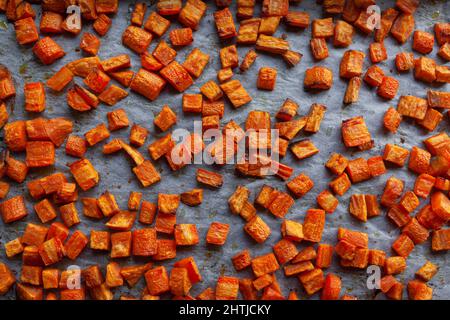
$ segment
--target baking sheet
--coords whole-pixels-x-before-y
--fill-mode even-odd
[[[401,82],[396,98],[388,102],[376,96],[376,91],[363,84],[358,102],[348,106],[341,104],[347,83],[339,78],[339,62],[344,52],[351,48],[367,52],[372,37],[357,33],[350,48],[334,48],[328,41],[330,56],[322,62],[315,62],[310,54],[309,43],[311,28],[304,30],[289,29],[282,22],[275,36],[286,36],[293,50],[303,53],[303,60],[294,68],[287,68],[282,58],[260,52],[254,65],[243,75],[236,70],[235,79],[239,79],[253,98],[251,103],[235,111],[227,102],[221,125],[232,119],[242,126],[249,111],[258,109],[270,112],[273,121],[276,112],[286,98],[290,98],[300,104],[299,115],[307,114],[312,103],[325,104],[328,108],[319,132],[309,137],[320,150],[319,154],[298,162],[289,151],[283,162],[294,167],[293,177],[304,171],[314,180],[315,185],[311,192],[295,202],[286,218],[302,222],[307,209],[316,206],[315,199],[333,177],[323,166],[332,152],[339,152],[350,158],[380,155],[386,143],[394,143],[409,149],[434,133],[427,133],[409,120],[403,121],[397,134],[393,135],[385,132],[382,127],[383,114],[388,107],[396,105],[401,94],[425,97],[428,85],[414,80],[412,73],[397,74],[394,64],[395,54],[401,51],[411,51],[411,39],[401,47],[391,37],[385,41],[389,58],[378,66]],[[159,263],[171,269],[174,261],[190,255],[194,256],[204,280],[192,287],[191,294],[195,296],[209,286],[214,288],[217,279],[221,274],[242,277],[253,277],[249,269],[236,273],[229,258],[248,247],[253,257],[273,251],[271,246],[280,240],[280,220],[265,212],[258,212],[273,230],[270,238],[262,244],[257,244],[243,232],[244,221],[238,216],[231,215],[226,201],[238,185],[246,185],[251,191],[251,201],[265,182],[284,191],[284,182],[276,177],[257,179],[239,177],[235,173],[233,165],[212,168],[224,176],[224,185],[218,190],[205,189],[203,205],[193,208],[181,204],[177,214],[177,223],[193,223],[197,225],[201,242],[196,247],[178,248],[176,259]],[[155,163],[162,176],[161,182],[148,188],[142,188],[132,172],[132,163],[124,153],[106,156],[101,153],[102,143],[88,150],[86,155],[101,174],[100,184],[87,192],[80,192],[80,197],[97,197],[107,189],[114,194],[120,207],[125,209],[130,191],[141,191],[145,200],[155,202],[158,193],[180,193],[198,186],[195,177],[196,169],[203,165],[191,165],[172,173],[164,159]],[[101,122],[106,122],[106,112],[124,107],[130,120],[151,130],[145,146],[138,149],[148,158],[147,145],[165,134],[154,131],[153,119],[164,104],[168,104],[178,115],[177,128],[193,129],[193,121],[201,118],[183,115],[181,108],[181,95],[170,88],[165,90],[156,101],[151,102],[133,92],[125,99],[112,108],[102,104],[95,110],[83,114],[72,111],[66,104],[64,93],[56,94],[47,91],[47,109],[40,115],[46,117],[68,117],[74,120],[74,134],[81,135]],[[16,43],[13,25],[5,23],[6,19],[3,14],[0,18],[0,62],[8,66],[13,73],[17,86],[17,95],[11,121],[36,117],[24,112],[23,82],[44,81],[68,62],[83,57],[78,47],[80,36],[59,35],[54,38],[66,51],[66,56],[50,66],[42,66],[33,55],[30,47],[22,47]],[[380,248],[391,254],[390,246],[400,232],[383,214],[364,223],[355,220],[348,212],[349,197],[355,193],[372,193],[381,194],[386,181],[392,174],[404,180],[406,189],[412,189],[415,176],[406,169],[389,167],[388,173],[375,179],[354,185],[340,200],[337,210],[327,217],[322,243],[336,244],[337,227],[344,227],[369,233],[371,248]],[[216,5],[208,0],[209,8],[194,36],[194,44],[178,50],[177,61],[182,62],[194,46],[211,55],[210,62],[202,75],[185,93],[198,93],[201,85],[211,79],[216,79],[216,72],[221,68],[217,50],[222,46],[216,32],[213,15]],[[429,284],[434,288],[434,299],[446,299],[450,297],[448,253],[432,254],[430,240],[414,249],[409,258],[407,270],[397,277],[404,283],[413,278],[415,272],[427,259],[438,265],[441,270]],[[111,30],[103,37],[99,57],[103,59],[125,53],[130,55],[134,71],[139,70],[140,57],[121,45],[121,35],[127,26],[134,1],[120,1],[119,13],[114,17]],[[341,121],[359,115],[364,116],[376,146],[369,151],[355,152],[345,149],[341,141],[340,129]],[[361,299],[384,298],[366,287],[367,274],[365,270],[342,269],[334,256],[333,265],[325,272],[335,272],[342,277],[343,293],[354,295]],[[450,6],[447,1],[423,1],[415,16],[417,29],[432,32],[434,23],[449,20]],[[21,235],[27,223],[38,221],[33,209],[33,201],[26,190],[25,183],[19,185],[11,181],[11,189],[8,198],[22,193],[26,197],[29,216],[22,221],[7,225],[0,222],[0,246]],[[332,89],[318,94],[307,93],[303,89],[304,71],[314,65],[327,66],[333,70],[334,82]],[[226,245],[219,247],[208,246],[204,240],[211,221],[230,223],[231,229]],[[77,160],[66,155],[63,146],[56,151],[57,163],[54,167],[30,171],[27,182],[59,170],[72,179],[67,164]],[[97,263],[104,269],[109,260],[108,253],[96,253],[87,248],[74,263],[66,260],[56,266],[61,269],[75,263],[82,268]],[[256,73],[263,66],[277,67],[278,75],[275,91],[269,92],[256,90]],[[293,288],[303,300],[306,296],[296,278],[286,278],[281,269],[276,273],[285,296]],[[77,202],[82,222],[71,230],[79,229],[88,235],[90,230],[105,230],[104,221],[90,220],[81,214],[81,204]],[[321,7],[311,0],[291,5],[291,9],[309,11],[311,20],[322,17]],[[146,283],[143,279],[132,290],[125,286],[114,290],[116,299],[122,294],[138,296]],[[19,278],[22,258],[6,259],[4,250],[0,250],[0,260],[6,262]],[[128,140],[129,128],[113,132],[111,138],[119,137]],[[121,265],[141,263],[149,259],[117,259]],[[441,64],[445,63],[436,54],[438,49],[436,45],[430,56]],[[449,130],[449,120],[443,120],[437,131]],[[382,9],[395,5],[393,1],[378,1]],[[240,60],[251,47],[239,46]],[[0,299],[14,299],[14,290],[11,291]],[[158,41],[154,40],[148,50],[153,51]],[[83,32],[93,29],[90,24],[83,27]],[[367,57],[364,64],[365,69],[371,65]],[[179,27],[179,23],[172,23],[171,29]],[[259,1],[254,15],[259,15]],[[293,140],[303,139],[303,132]],[[233,14],[237,8],[235,3],[231,7]],[[301,243],[298,248],[304,248],[308,243]],[[39,7],[37,23],[42,15]],[[447,84],[439,90],[449,90]],[[82,79],[76,78],[75,82],[80,84]],[[143,227],[136,222],[135,228]],[[168,31],[163,38],[168,39]]]

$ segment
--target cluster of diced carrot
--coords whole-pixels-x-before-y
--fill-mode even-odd
[[[16,94],[13,78],[6,68],[0,67],[0,122],[8,151],[0,165],[0,176],[23,184],[31,168],[47,167],[56,164],[55,150],[65,144],[65,154],[78,159],[68,165],[73,183],[61,171],[26,182],[27,191],[35,202],[33,209],[41,224],[28,223],[22,234],[4,245],[7,258],[22,255],[23,265],[18,279],[5,263],[0,262],[0,295],[6,294],[15,283],[17,298],[28,300],[82,300],[88,296],[98,300],[114,299],[113,289],[125,285],[133,287],[144,277],[146,284],[140,299],[156,300],[169,291],[174,299],[231,300],[241,297],[251,300],[297,300],[297,293],[291,290],[286,298],[274,274],[282,267],[286,277],[296,277],[307,295],[318,293],[323,300],[355,300],[354,296],[343,294],[341,277],[325,270],[332,265],[335,252],[343,268],[365,269],[370,265],[380,266],[383,273],[379,288],[388,298],[399,300],[403,295],[404,284],[394,277],[407,269],[407,260],[414,248],[430,239],[432,252],[450,251],[450,229],[444,227],[450,220],[450,138],[446,132],[437,133],[423,141],[425,147],[414,146],[411,151],[395,143],[386,143],[382,155],[349,159],[338,153],[331,154],[325,166],[334,175],[327,188],[316,195],[317,208],[306,209],[302,223],[288,217],[297,200],[314,192],[315,181],[305,172],[293,176],[295,169],[263,154],[266,149],[283,159],[289,148],[297,160],[304,160],[320,152],[311,137],[293,142],[301,131],[311,135],[319,132],[328,107],[313,102],[307,115],[297,117],[300,107],[293,99],[287,98],[275,114],[277,136],[272,135],[271,115],[265,110],[251,110],[243,128],[232,119],[222,127],[222,135],[208,151],[216,164],[223,165],[237,153],[237,144],[244,139],[250,150],[256,151],[255,163],[247,159],[235,165],[236,172],[249,177],[263,177],[274,174],[286,182],[286,191],[264,184],[251,201],[252,190],[239,184],[228,200],[229,211],[244,218],[243,231],[256,243],[265,243],[274,234],[261,211],[266,210],[279,220],[281,239],[274,244],[271,252],[253,257],[250,249],[243,249],[230,258],[237,273],[250,267],[254,278],[219,275],[215,288],[208,287],[195,297],[190,294],[191,288],[203,279],[193,256],[176,261],[169,273],[165,266],[149,263],[123,266],[112,260],[103,268],[97,264],[80,269],[59,270],[56,265],[65,258],[76,260],[86,249],[109,254],[110,258],[146,257],[156,262],[175,259],[178,247],[198,245],[201,241],[196,224],[176,223],[179,205],[198,206],[203,202],[203,189],[196,188],[177,194],[158,193],[156,202],[145,201],[141,192],[131,191],[126,210],[121,209],[112,193],[105,191],[98,197],[79,197],[79,193],[99,185],[100,174],[85,153],[103,141],[102,152],[107,155],[124,151],[134,163],[132,170],[143,187],[148,187],[162,180],[159,171],[138,149],[145,144],[150,130],[138,124],[131,124],[125,109],[118,108],[107,113],[106,121],[86,130],[83,136],[73,135],[73,121],[60,118],[10,121],[5,101]],[[36,114],[46,110],[46,86],[55,92],[63,91],[77,77],[82,78],[83,86],[75,83],[66,92],[67,105],[77,112],[88,112],[103,103],[112,107],[128,96],[127,88],[153,101],[159,97],[167,83],[182,95],[182,112],[202,114],[202,133],[207,137],[209,129],[220,129],[225,110],[225,97],[235,109],[250,104],[252,98],[239,79],[233,79],[236,67],[243,73],[249,70],[259,55],[250,48],[240,62],[237,45],[255,45],[255,50],[281,56],[289,68],[301,62],[302,54],[293,50],[286,38],[274,36],[282,19],[290,29],[312,28],[310,48],[316,62],[329,58],[328,40],[332,39],[333,47],[347,48],[352,44],[355,28],[366,34],[374,33],[374,40],[368,47],[368,57],[372,65],[364,71],[365,52],[350,49],[344,52],[339,67],[339,77],[348,81],[343,103],[357,103],[362,82],[377,89],[377,95],[386,100],[395,99],[400,83],[376,64],[389,58],[383,41],[390,34],[402,45],[412,36],[412,49],[422,55],[416,60],[411,52],[399,52],[394,59],[398,72],[413,70],[415,79],[430,83],[450,83],[450,69],[425,56],[433,51],[435,40],[440,47],[437,55],[450,62],[450,23],[436,23],[433,34],[414,29],[414,13],[419,4],[419,0],[397,0],[395,6],[382,11],[379,29],[369,22],[368,6],[375,4],[374,0],[326,0],[321,3],[326,15],[341,14],[342,20],[327,17],[310,21],[309,13],[292,9],[288,0],[262,0],[261,17],[254,17],[255,0],[237,0],[238,29],[230,8],[231,0],[215,0],[218,9],[213,15],[219,41],[236,41],[219,49],[220,68],[216,80],[208,79],[200,85],[198,93],[185,93],[203,73],[210,60],[210,55],[194,47],[181,63],[176,60],[178,48],[191,45],[207,9],[207,3],[198,0],[158,0],[154,11],[146,17],[147,5],[143,2],[136,3],[130,17],[130,24],[122,33],[122,44],[140,56],[141,66],[137,72],[132,71],[130,55],[122,54],[104,59],[98,57],[102,37],[111,29],[113,15],[118,12],[119,0],[79,0],[83,20],[74,25],[72,15],[66,15],[67,1],[43,1],[39,31],[35,23],[36,11],[27,1],[0,1],[0,9],[14,25],[18,45],[33,45],[32,50],[42,64],[49,65],[65,56],[65,51],[51,36],[66,32],[76,36],[82,32],[82,21],[91,21],[95,34],[86,32],[81,35],[79,47],[87,56],[67,63],[44,83],[34,82],[24,84],[25,110]],[[399,232],[392,244],[393,255],[369,247],[369,234],[338,227],[336,244],[322,243],[328,215],[336,211],[342,197],[355,184],[384,175],[392,167],[405,167],[418,176],[412,189],[405,189],[405,182],[393,175],[388,178],[382,195],[353,193],[349,200],[349,215],[362,222],[381,215],[382,207]],[[177,113],[168,105],[163,105],[153,121],[156,130],[166,134],[147,145],[150,158],[154,161],[164,157],[172,171],[181,169],[206,147],[202,136],[192,132],[182,143],[175,143],[169,130],[177,124]],[[396,108],[390,107],[384,114],[383,125],[389,132],[396,133],[404,117],[412,118],[427,131],[433,132],[443,119],[442,111],[450,108],[449,92],[429,89],[426,98],[409,95],[400,96]],[[362,151],[372,149],[376,144],[362,115],[341,121],[341,133],[344,146]],[[427,284],[440,268],[428,260],[407,283],[408,298],[415,300],[432,299],[433,289]],[[330,89],[333,85],[333,74],[330,68],[316,65],[305,70],[304,89],[313,92]],[[0,216],[6,225],[28,217],[29,212],[22,194],[0,202]],[[210,223],[205,238],[207,245],[224,246],[231,231],[230,224],[216,221]],[[257,89],[271,91],[276,89],[278,70],[267,64],[257,71]],[[212,189],[223,187],[224,177],[215,169],[198,168],[195,175],[198,183]],[[83,216],[96,220],[107,219],[106,230],[90,230],[89,236],[74,228],[82,222],[76,204],[80,200]],[[152,53],[148,51],[151,42],[168,31],[175,15],[181,26],[168,32],[169,44],[161,38]],[[129,142],[112,137],[110,133],[130,127]],[[7,198],[10,187],[8,182],[0,181],[0,199]],[[412,215],[429,196],[430,202]],[[24,162],[14,156],[25,151]],[[122,294],[122,301],[137,298]],[[146,227],[133,228],[136,220]],[[309,244],[300,250],[296,246],[302,242]],[[71,285],[74,280],[81,284],[75,288]]]

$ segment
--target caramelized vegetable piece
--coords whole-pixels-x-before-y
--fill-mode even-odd
[[[40,25],[40,32],[45,33],[50,33],[55,34],[62,33],[63,29],[62,30],[63,17],[61,14],[54,12],[48,11],[44,11],[41,18]]]
[[[191,76],[198,78],[202,73],[209,61],[209,55],[203,52],[200,49],[196,48],[189,53],[182,65],[188,72]]]
[[[344,54],[341,60],[340,65],[340,77],[344,78],[349,79],[356,76],[360,76],[362,73],[363,62],[365,55],[363,52],[354,50],[347,50]]]
[[[279,38],[274,37],[265,35],[264,34],[260,34],[256,43],[256,49],[258,50],[265,51],[271,53],[278,54],[282,54],[286,53],[289,49],[289,44],[286,40]]]
[[[200,21],[205,13],[207,6],[205,3],[200,0],[188,0],[185,5],[181,10],[178,17],[178,20],[181,24],[194,30],[198,29]]]
[[[85,191],[90,189],[99,183],[99,175],[91,163],[88,159],[84,158],[75,162],[70,165],[70,170],[80,188]]]
[[[129,48],[139,54],[141,54],[146,51],[152,40],[152,35],[144,30],[135,26],[129,26],[124,32],[122,36],[122,43]]]
[[[326,90],[330,89],[333,83],[333,75],[331,69],[324,67],[319,66],[315,66],[306,70],[305,75],[304,82],[304,86],[306,89],[319,90]]]
[[[242,72],[244,72],[248,70],[254,62],[256,60],[257,56],[256,52],[253,50],[249,50],[241,63],[240,67],[239,67]]]
[[[130,86],[131,90],[132,90],[140,94],[153,101],[157,98],[164,87],[166,83],[160,76],[151,72],[147,71],[141,68],[136,74],[136,75],[131,82]]]
[[[32,43],[38,41],[39,37],[37,29],[34,21],[32,17],[29,17],[15,21],[14,25],[16,34],[16,39],[19,44],[24,45]]]
[[[358,147],[360,148],[372,143],[370,132],[369,132],[363,117],[359,116],[347,120],[343,120],[341,129],[343,141],[346,147]]]
[[[310,22],[310,17],[308,13],[307,12],[293,11],[288,11],[287,15],[286,16],[286,22],[289,26],[294,27],[302,28],[306,28],[309,26]],[[313,35],[314,39],[317,35]]]
[[[140,2],[135,4],[134,9],[131,15],[131,22],[132,24],[140,27],[141,26],[142,26],[146,10],[146,4],[142,2]]]
[[[414,16],[411,14],[401,13],[395,20],[393,25],[392,26],[390,31],[392,36],[400,43],[405,43],[412,33],[414,29],[414,23],[415,25]]]
[[[58,59],[62,58],[65,54],[64,50],[53,40],[49,37],[44,37],[39,40],[33,47],[33,52],[39,59],[43,64],[48,65],[52,64]]]
[[[170,25],[170,21],[161,16],[157,13],[156,12],[152,12],[147,19],[144,25],[144,29],[155,34],[160,37],[167,31]]]

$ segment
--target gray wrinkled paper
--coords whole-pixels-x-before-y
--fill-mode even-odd
[[[378,97],[375,89],[362,84],[358,102],[345,107],[342,102],[347,82],[339,78],[339,63],[344,52],[349,49],[357,49],[366,52],[365,71],[371,64],[368,57],[368,47],[373,38],[357,32],[349,48],[336,48],[328,41],[330,57],[317,63],[310,54],[309,43],[312,29],[298,30],[289,28],[282,22],[276,33],[277,37],[286,36],[292,49],[303,54],[301,64],[289,69],[280,57],[260,52],[255,64],[243,75],[236,69],[233,79],[239,79],[252,97],[253,102],[236,110],[227,102],[221,125],[233,120],[243,127],[249,110],[264,110],[270,113],[273,121],[276,112],[286,98],[291,98],[300,105],[299,115],[307,114],[312,103],[325,104],[328,108],[318,133],[308,136],[320,150],[316,156],[300,161],[296,160],[290,151],[282,161],[295,169],[292,177],[304,172],[315,181],[314,189],[297,201],[285,218],[303,222],[306,209],[316,207],[316,197],[334,177],[323,165],[332,152],[339,152],[352,159],[381,155],[386,143],[394,143],[411,150],[414,145],[422,146],[422,140],[442,130],[449,131],[449,122],[446,117],[435,132],[429,134],[407,118],[403,121],[397,134],[387,133],[382,126],[382,117],[389,106],[396,106],[400,95],[414,95],[425,98],[429,85],[415,81],[412,73],[397,74],[394,64],[395,55],[401,51],[411,51],[412,39],[400,47],[392,37],[385,40],[389,59],[378,64],[385,72],[401,82],[396,98],[388,102]],[[141,191],[145,200],[156,202],[158,193],[180,193],[199,186],[194,175],[199,166],[224,174],[224,185],[216,190],[205,188],[203,205],[192,208],[181,203],[177,213],[177,222],[197,224],[201,244],[191,247],[178,247],[176,259],[157,263],[171,269],[174,261],[189,256],[194,256],[204,280],[192,287],[191,294],[195,296],[209,286],[214,288],[219,275],[253,277],[250,269],[236,273],[229,258],[248,247],[253,257],[272,252],[272,246],[279,241],[281,220],[264,211],[257,212],[272,229],[271,238],[259,245],[243,231],[244,220],[229,211],[227,200],[238,184],[250,188],[252,201],[264,183],[286,191],[285,182],[274,176],[263,179],[244,178],[236,175],[233,164],[221,167],[191,165],[173,173],[163,158],[154,164],[162,175],[162,181],[148,188],[142,188],[131,170],[134,165],[125,153],[104,156],[101,151],[103,143],[99,143],[85,154],[102,176],[99,185],[87,192],[80,192],[79,197],[97,197],[107,189],[114,194],[120,207],[126,210],[129,191]],[[182,96],[168,85],[156,101],[152,102],[133,92],[112,108],[103,104],[95,110],[85,113],[77,113],[68,107],[64,93],[54,93],[47,89],[47,109],[40,115],[48,118],[67,117],[74,121],[74,134],[81,135],[100,123],[107,123],[106,112],[124,107],[131,123],[138,123],[151,131],[144,147],[138,148],[148,159],[147,145],[165,134],[154,130],[153,119],[165,103],[178,113],[177,128],[193,129],[193,122],[201,117],[183,114],[181,107]],[[13,25],[2,14],[0,28],[0,62],[10,68],[16,82],[17,95],[10,121],[38,117],[24,112],[23,86],[25,82],[45,81],[65,64],[83,56],[77,46],[81,36],[58,35],[53,38],[66,50],[66,56],[50,66],[44,66],[34,57],[30,47],[23,47],[16,43]],[[339,226],[369,233],[371,248],[383,249],[390,255],[395,255],[389,248],[400,232],[383,214],[364,223],[355,220],[348,212],[349,197],[355,193],[381,194],[387,179],[393,175],[405,180],[405,190],[412,189],[416,176],[406,169],[388,166],[389,170],[385,175],[353,186],[344,196],[339,198],[340,204],[333,214],[327,215],[322,242],[335,245]],[[194,36],[194,44],[178,50],[177,61],[181,62],[195,46],[211,55],[210,62],[202,75],[185,93],[198,93],[201,85],[211,79],[216,80],[216,72],[220,69],[219,48],[228,44],[219,42],[213,16],[216,6],[209,0],[209,8]],[[405,284],[414,277],[414,273],[429,259],[441,269],[428,285],[433,286],[435,299],[446,299],[450,297],[448,253],[431,253],[431,245],[429,240],[415,248],[408,259],[408,270],[396,277]],[[100,58],[104,59],[121,54],[130,54],[134,72],[140,68],[140,57],[122,45],[121,36],[128,24],[134,1],[121,1],[119,12],[113,19],[112,28],[101,40]],[[345,148],[341,139],[341,121],[363,114],[376,146],[369,151],[357,152]],[[333,272],[342,277],[342,294],[346,293],[362,299],[385,298],[382,294],[375,298],[376,291],[367,289],[367,271],[340,268],[336,255],[330,268],[324,272]],[[21,235],[28,222],[39,222],[33,208],[34,202],[28,194],[25,183],[19,185],[12,181],[8,198],[22,193],[26,198],[29,215],[25,220],[6,225],[0,222],[0,246]],[[450,5],[444,1],[423,1],[415,15],[416,29],[433,32],[434,23],[449,21]],[[303,88],[304,71],[314,65],[327,66],[333,70],[334,82],[330,90],[315,94],[305,92]],[[27,182],[59,170],[73,181],[67,165],[77,159],[65,155],[64,145],[56,151],[57,163],[54,167],[30,170]],[[110,259],[108,253],[98,253],[86,248],[75,262],[66,259],[56,267],[62,269],[74,263],[82,268],[97,263],[104,269]],[[226,245],[219,247],[206,245],[205,238],[209,225],[213,220],[230,224],[230,231]],[[256,90],[257,71],[264,66],[275,67],[278,71],[276,87],[272,92]],[[286,278],[280,269],[276,274],[285,296],[293,289],[302,299],[307,297],[296,277]],[[79,201],[77,205],[82,222],[70,231],[78,229],[89,235],[90,230],[106,230],[105,220],[96,221],[83,217]],[[322,17],[322,7],[312,0],[306,0],[299,4],[291,4],[291,10],[304,10],[310,12],[311,20]],[[131,289],[125,286],[114,290],[116,299],[123,294],[138,297],[146,283],[142,278],[138,285]],[[7,259],[2,248],[0,258],[20,277],[21,258]],[[111,138],[121,138],[128,142],[128,128],[112,132]],[[144,263],[151,259],[117,259],[121,265]],[[436,44],[430,56],[440,64],[445,62],[436,55],[438,48]],[[253,46],[239,46],[240,60]],[[381,10],[394,5],[394,1],[380,1]],[[1,299],[11,299],[16,296],[13,289]],[[149,49],[150,53],[159,41],[155,38]],[[306,136],[301,132],[293,141],[302,140]],[[90,24],[83,27],[83,32],[93,30]],[[175,20],[170,29],[181,27]],[[308,243],[299,243],[298,249],[306,247]],[[37,19],[38,24],[42,13],[39,7]],[[82,84],[82,78],[76,78],[75,83]],[[259,1],[254,15],[259,15]],[[438,89],[448,91],[448,84]],[[145,227],[136,222],[134,228]],[[13,156],[23,159],[24,153]],[[231,8],[234,14],[236,8],[235,2]],[[168,31],[163,38],[168,40]]]

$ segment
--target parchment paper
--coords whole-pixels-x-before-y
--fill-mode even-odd
[[[304,171],[314,180],[315,186],[307,195],[296,201],[286,218],[303,222],[305,210],[316,207],[316,197],[334,177],[323,167],[332,152],[339,152],[350,158],[380,156],[386,143],[395,143],[409,150],[415,145],[422,146],[422,140],[442,130],[449,131],[449,123],[446,117],[435,132],[428,133],[407,119],[403,121],[397,134],[386,133],[382,126],[382,118],[388,107],[396,105],[401,94],[425,97],[428,85],[415,81],[412,73],[397,74],[394,64],[395,54],[401,51],[411,51],[411,39],[401,46],[389,36],[385,42],[389,58],[378,66],[401,82],[396,98],[388,102],[376,96],[376,90],[363,83],[358,102],[345,107],[342,102],[347,83],[339,78],[339,63],[344,52],[349,49],[363,50],[368,55],[368,47],[373,38],[357,32],[350,48],[336,48],[328,41],[330,56],[322,62],[314,62],[308,47],[312,29],[298,30],[287,28],[282,21],[275,36],[285,35],[293,50],[303,53],[303,60],[294,68],[287,68],[285,62],[279,57],[260,52],[255,64],[243,75],[236,68],[234,78],[240,80],[253,98],[251,103],[236,110],[227,102],[221,125],[232,119],[243,126],[249,110],[261,109],[270,112],[273,124],[275,113],[287,97],[300,104],[299,115],[307,114],[312,103],[322,103],[328,107],[319,132],[309,137],[320,150],[319,154],[302,161],[295,160],[290,150],[282,162],[295,167],[293,177]],[[177,223],[196,223],[201,241],[198,246],[177,248],[177,259],[161,262],[170,270],[175,260],[192,255],[199,266],[204,281],[192,287],[191,294],[195,296],[209,286],[214,288],[217,279],[221,274],[242,277],[253,277],[250,270],[235,272],[230,257],[248,247],[253,257],[272,252],[272,245],[279,241],[281,221],[267,212],[259,211],[260,216],[271,226],[272,234],[264,244],[256,244],[243,230],[244,222],[242,218],[232,215],[226,201],[239,184],[250,187],[252,201],[262,185],[266,183],[285,191],[284,181],[276,177],[261,179],[242,178],[236,175],[232,164],[224,167],[208,167],[224,175],[224,185],[216,190],[205,188],[203,205],[193,208],[181,204],[177,213]],[[162,182],[143,189],[131,170],[134,165],[124,153],[106,156],[101,153],[101,143],[88,150],[86,155],[101,174],[100,184],[87,192],[80,192],[79,197],[97,197],[107,189],[114,194],[121,208],[126,209],[130,190],[143,191],[143,199],[156,203],[157,193],[180,193],[199,186],[195,180],[196,165],[191,165],[173,173],[163,158],[155,163],[162,176]],[[130,120],[151,130],[145,146],[139,149],[148,159],[147,145],[166,133],[158,133],[153,127],[153,119],[164,104],[168,104],[178,115],[177,127],[193,130],[193,121],[201,118],[184,115],[181,109],[181,95],[168,86],[155,102],[151,102],[133,92],[124,100],[112,108],[103,104],[91,112],[77,113],[67,106],[64,93],[56,94],[47,89],[47,109],[40,115],[49,118],[65,116],[74,120],[74,134],[81,135],[101,122],[107,123],[106,112],[124,107]],[[50,66],[43,66],[33,55],[30,47],[22,47],[16,43],[13,25],[0,22],[0,62],[10,67],[17,85],[17,95],[10,121],[37,117],[24,111],[23,86],[25,82],[44,81],[68,62],[83,57],[78,47],[81,36],[58,35],[54,37],[68,55]],[[412,188],[416,176],[404,168],[390,167],[385,175],[353,186],[344,196],[339,198],[340,204],[334,213],[327,216],[322,242],[335,245],[337,236],[337,230],[340,226],[369,233],[371,248],[380,248],[393,255],[390,247],[400,231],[385,217],[385,213],[364,223],[355,220],[348,212],[349,197],[355,193],[381,194],[386,180],[393,175],[403,179],[407,190]],[[198,93],[201,85],[211,79],[216,80],[216,72],[220,69],[219,48],[224,45],[218,39],[213,16],[216,7],[213,1],[208,1],[208,11],[194,35],[194,44],[178,50],[177,61],[182,62],[194,46],[211,55],[211,61],[202,75],[186,93]],[[439,272],[429,284],[434,288],[434,299],[448,299],[450,293],[448,253],[435,254],[431,253],[431,245],[428,241],[416,247],[409,257],[407,270],[397,277],[405,284],[414,277],[414,273],[428,259],[439,266]],[[102,45],[98,55],[103,59],[125,53],[131,56],[134,72],[140,68],[139,56],[121,45],[121,35],[129,23],[129,17],[135,1],[123,1],[107,35],[101,38]],[[340,133],[341,121],[362,114],[375,141],[375,147],[368,152],[352,152],[343,146]],[[366,288],[367,271],[341,268],[335,256],[332,267],[324,271],[337,273],[342,277],[343,293],[354,295],[361,299],[385,298]],[[26,197],[29,215],[25,220],[6,225],[0,222],[0,246],[21,235],[28,222],[39,222],[33,208],[34,203],[26,189],[26,183],[19,185],[11,181],[11,189],[8,198],[21,193]],[[415,15],[416,29],[432,32],[434,23],[449,20],[450,6],[446,1],[423,1]],[[332,89],[318,94],[306,93],[303,88],[304,71],[314,65],[327,66],[333,70],[334,80]],[[64,145],[56,151],[57,163],[54,167],[30,171],[26,182],[60,170],[73,180],[67,165],[77,159],[65,155]],[[82,268],[97,263],[104,269],[109,260],[109,253],[97,253],[87,247],[75,262],[65,260],[56,266],[61,269],[75,263]],[[205,238],[209,225],[214,221],[229,223],[231,227],[225,246],[215,247],[206,245]],[[265,65],[277,68],[278,76],[275,90],[271,92],[256,90],[256,77],[259,69]],[[291,288],[296,290],[301,298],[307,298],[296,277],[287,279],[280,269],[276,274],[285,296]],[[82,222],[71,230],[81,229],[88,236],[91,229],[105,230],[104,221],[94,221],[83,216],[79,201],[77,205]],[[311,20],[322,17],[322,8],[311,0],[306,0],[299,4],[291,4],[291,10],[306,10],[311,14]],[[122,294],[139,296],[146,282],[142,279],[132,290],[124,286],[114,291],[116,299]],[[20,277],[21,258],[7,259],[2,248],[0,258]],[[129,128],[113,132],[111,138],[121,137],[128,142]],[[150,259],[118,259],[122,266],[141,263]],[[438,48],[436,44],[430,56],[440,64],[445,62],[436,55]],[[252,46],[238,46],[240,60]],[[395,1],[378,1],[382,9],[393,6]],[[12,289],[2,299],[12,299],[15,295]],[[369,57],[365,56],[364,71],[370,66]],[[156,38],[149,48],[150,53],[159,42]],[[261,3],[257,2],[255,16],[259,16]],[[301,140],[305,136],[301,132],[293,141]],[[83,32],[93,29],[90,24],[83,27]],[[171,29],[181,26],[176,22],[172,22]],[[38,7],[37,24],[40,20],[41,12]],[[306,247],[308,243],[300,243],[298,249]],[[134,228],[146,227],[136,222]],[[237,8],[235,3],[231,7],[233,14]],[[449,90],[447,84],[439,90]],[[81,84],[82,79],[76,78],[75,82]],[[168,31],[162,38],[168,39]],[[7,21],[3,14],[0,20]],[[23,159],[23,154],[14,156]]]

